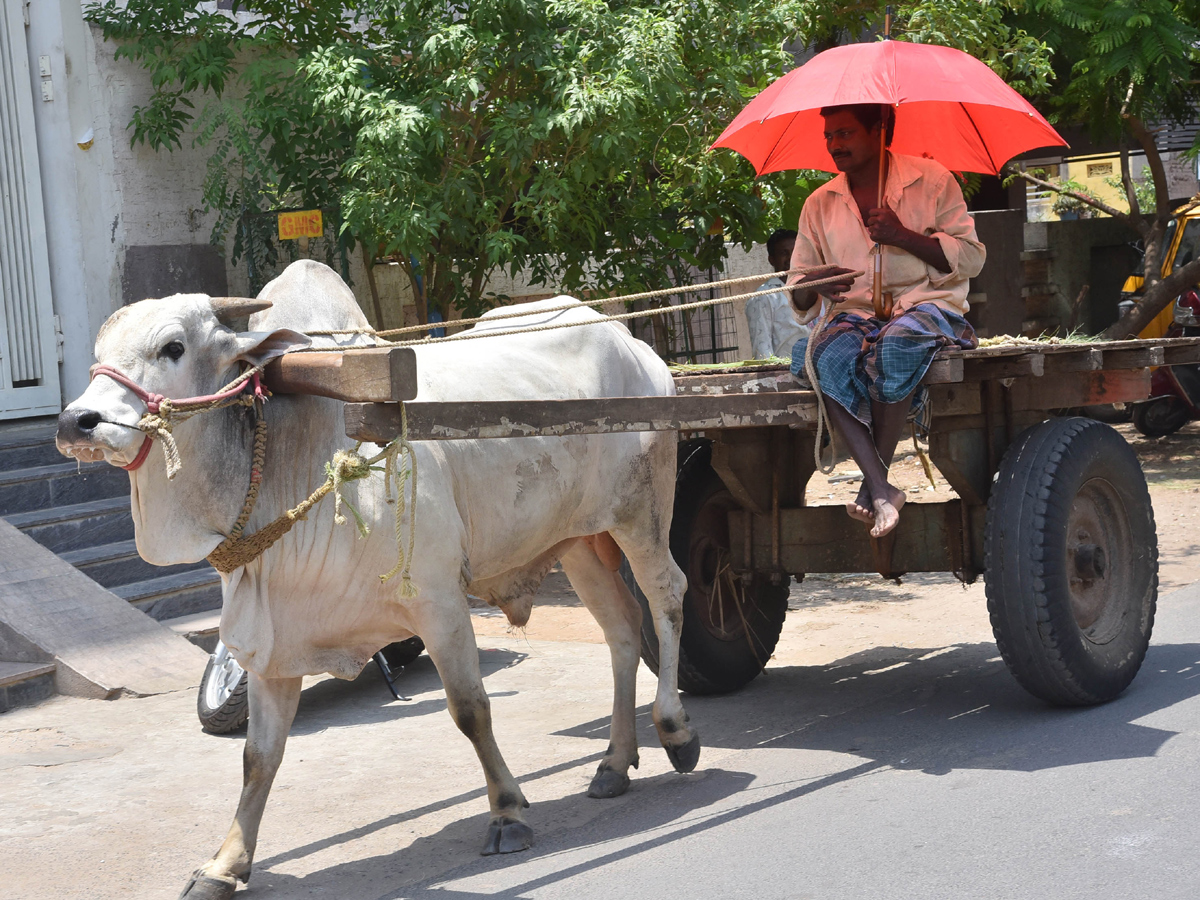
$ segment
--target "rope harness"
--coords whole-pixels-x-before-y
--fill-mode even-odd
[[[785,277],[794,274],[806,274],[837,268],[831,264],[812,267],[796,267],[785,271],[746,276],[712,282],[584,301],[577,301],[553,307],[511,312],[494,313],[484,316],[383,330],[367,329],[313,330],[305,332],[310,335],[335,335],[366,334],[383,340],[392,346],[411,346],[545,331],[684,312],[775,293],[789,288],[773,287],[729,296],[606,316],[602,318],[571,322],[513,328],[505,330],[461,333],[439,337],[427,337],[415,340],[394,342],[387,341],[385,336],[425,331],[449,326],[456,327],[577,309],[581,306],[592,306],[697,292],[727,285],[762,280],[769,277]],[[804,289],[842,281],[865,274],[860,271],[848,276],[844,274],[804,282]],[[296,352],[318,352],[329,348],[306,348]]]
[[[395,533],[398,555],[397,564],[380,578],[385,582],[401,574],[400,595],[406,599],[417,596],[410,575],[416,528],[416,462],[408,436],[406,412],[402,406],[402,435],[385,446],[381,452],[365,461],[359,454],[360,442],[352,451],[337,451],[326,467],[326,480],[304,500],[249,536],[243,534],[257,503],[266,457],[267,424],[263,406],[270,393],[261,383],[261,366],[251,368],[215,394],[174,400],[149,391],[111,365],[97,364],[91,368],[91,379],[103,375],[125,386],[146,404],[147,411],[135,426],[146,435],[133,461],[121,468],[134,472],[144,464],[155,436],[162,441],[168,480],[173,479],[183,465],[172,431],[174,425],[198,414],[240,404],[255,409],[255,431],[249,484],[241,511],[227,537],[206,557],[216,570],[225,575],[253,561],[284,536],[328,493],[335,493],[335,524],[344,524],[343,505],[350,509],[363,536],[369,535],[369,527],[340,491],[345,483],[367,477],[373,471],[383,471],[385,478],[385,500],[395,506]],[[403,529],[406,510],[411,517],[407,548],[403,541]],[[407,454],[408,465],[400,470],[399,457]],[[404,493],[406,482],[410,483],[410,500],[406,503]]]
[[[814,460],[817,470],[826,475],[833,473],[837,463],[834,433],[830,428],[830,461],[828,465],[823,463],[821,450],[823,434],[826,426],[827,416],[823,395],[817,375],[814,360],[814,349],[818,338],[834,314],[834,304],[824,302],[822,297],[822,310],[808,336],[805,349],[804,366],[805,375],[815,393],[817,401],[817,425],[814,446]]]
[[[146,390],[115,367],[104,364],[96,364],[90,368],[90,381],[102,375],[122,384],[146,404],[147,411],[135,426],[146,435],[133,461],[121,468],[134,472],[144,463],[149,453],[153,437],[157,436],[162,441],[168,480],[174,479],[182,464],[172,431],[174,424],[184,421],[201,412],[216,410],[235,405],[260,405],[268,393],[261,382],[261,367],[251,368],[214,394],[174,400]],[[245,395],[246,388],[252,388],[252,394]]]

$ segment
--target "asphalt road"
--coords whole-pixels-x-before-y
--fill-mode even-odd
[[[705,744],[697,774],[675,775],[657,745],[646,705],[639,706],[642,761],[629,794],[612,801],[587,800],[583,792],[605,744],[610,693],[606,647],[596,644],[486,638],[482,657],[500,745],[530,800],[537,845],[522,855],[480,858],[487,814],[482,776],[467,742],[453,730],[433,667],[425,657],[405,677],[414,702],[394,704],[371,669],[351,684],[326,679],[308,687],[268,809],[247,900],[322,897],[342,900],[667,897],[674,898],[987,898],[1195,898],[1200,891],[1200,786],[1200,585],[1163,597],[1148,662],[1128,692],[1108,706],[1081,710],[1052,710],[1027,695],[1012,680],[988,640],[877,648],[818,665],[791,662],[785,647],[762,677],[735,696],[684,699]],[[193,694],[104,703],[61,698],[0,717],[0,897],[16,900],[174,897],[190,871],[217,848],[231,817],[240,781],[240,739],[205,736],[196,728]],[[652,697],[653,679],[642,669],[638,696]]]
[[[821,669],[778,667],[736,697],[688,703],[710,749],[702,777],[639,785],[641,797],[579,829],[545,838],[526,859],[472,861],[454,871],[382,897],[470,900],[488,897],[572,898],[642,897],[847,898],[1195,898],[1200,890],[1200,585],[1162,599],[1153,646],[1133,687],[1113,704],[1082,710],[1051,710],[1025,694],[1008,675],[992,644],[969,644],[930,656],[918,649],[896,654],[889,665],[848,659]]]

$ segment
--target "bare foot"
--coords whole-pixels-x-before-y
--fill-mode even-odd
[[[874,499],[873,504],[875,512],[875,523],[870,533],[872,537],[879,538],[884,536],[893,530],[898,524],[900,511],[904,504],[906,499],[904,492],[888,484],[886,491],[886,497],[881,499]]]
[[[864,482],[854,502],[846,504],[846,511],[851,518],[865,523],[869,525],[874,524],[875,514],[872,507],[872,500],[869,489]]]

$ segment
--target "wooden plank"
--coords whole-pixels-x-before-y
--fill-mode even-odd
[[[780,566],[790,574],[878,571],[868,532],[862,523],[848,518],[844,506],[838,505],[780,509]],[[949,572],[963,555],[961,547],[950,547],[952,540],[963,541],[961,522],[961,500],[936,503],[909,503],[905,505],[891,556],[892,570],[898,572]],[[749,568],[761,572],[770,571],[772,550],[770,517],[753,515],[751,540],[753,557],[748,567],[745,557],[746,524],[753,514],[739,508],[729,513],[729,534],[733,568],[741,572]]]
[[[264,371],[264,382],[271,391],[282,394],[309,394],[347,401],[370,402],[404,401],[414,399],[417,393],[416,356],[412,348],[403,347],[353,349],[342,351],[289,353],[270,362]]]
[[[676,394],[683,395],[705,395],[714,396],[734,394],[749,394],[767,392],[792,391],[799,389],[799,383],[787,368],[782,368],[773,371],[729,372],[724,373],[675,375]]]
[[[708,374],[690,373],[676,374],[674,378],[677,394],[682,395],[698,394],[716,396],[743,393],[756,393],[800,390],[801,383],[786,367],[780,367],[773,370],[755,367],[744,372],[732,371]],[[961,356],[943,356],[939,354],[932,362],[922,384],[954,383],[963,381],[964,362]]]
[[[556,436],[653,431],[698,431],[771,425],[806,425],[816,421],[815,394],[806,390],[746,395],[602,398],[575,400],[542,400],[406,403],[409,437],[413,440],[441,440]],[[376,403],[348,403],[345,408],[346,434],[354,439],[372,442],[390,441],[401,433],[400,405]]]
[[[1174,365],[1200,364],[1200,338],[1189,338],[1178,341],[1170,341],[1164,342],[1164,365]]]
[[[1040,353],[1028,352],[1022,355],[987,358],[979,358],[969,357],[964,359],[964,373],[963,380],[969,382],[1027,376],[1042,376],[1044,369],[1044,356]]]
[[[1109,370],[1132,369],[1163,365],[1165,360],[1165,353],[1164,348],[1156,346],[1142,347],[1116,348],[1104,350],[1104,369]]]
[[[1013,411],[1050,410],[1143,400],[1149,396],[1150,371],[1146,369],[1104,370],[1081,372],[1051,379],[1030,377],[1016,379],[1010,389]],[[977,386],[968,384],[930,386],[930,396],[934,421],[956,417],[981,415],[983,411]]]
[[[1063,374],[1075,372],[1086,372],[1100,370],[1104,365],[1104,355],[1102,350],[1090,348],[1073,352],[1049,353],[1045,355],[1044,374]]]
[[[938,355],[933,360],[922,382],[927,385],[934,384],[956,383],[964,381],[964,361],[962,357],[945,357]]]

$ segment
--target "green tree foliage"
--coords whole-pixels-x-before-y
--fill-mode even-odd
[[[190,0],[103,0],[86,10],[124,57],[148,69],[155,92],[130,122],[131,139],[167,151],[189,138],[211,150],[204,200],[220,214],[213,240],[220,241],[236,223],[234,258],[253,249],[243,241],[248,212],[291,206],[341,208],[345,240],[397,261],[411,277],[423,320],[427,309],[477,311],[497,300],[482,293],[492,272],[523,269],[544,283],[569,290],[662,287],[722,261],[728,240],[747,244],[796,219],[803,199],[826,176],[809,172],[778,173],[756,181],[744,159],[707,148],[748,99],[793,65],[784,45],[822,47],[864,35],[882,21],[883,3],[818,0],[636,0],[480,0],[343,3],[339,0],[265,0],[232,12],[199,10]],[[1038,43],[1005,20],[997,0],[926,0],[902,5],[897,37],[956,45],[985,59],[1005,77],[1025,80],[1030,91],[1043,89],[1047,70]]]
[[[1171,212],[1166,171],[1155,144],[1151,125],[1194,120],[1200,97],[1200,33],[1195,26],[1200,5],[1193,0],[1030,0],[1009,15],[1010,19],[1050,46],[1057,88],[1039,101],[1054,121],[1086,123],[1097,138],[1118,139],[1121,145],[1121,184],[1127,199],[1127,209],[1117,209],[1067,185],[1022,172],[1024,179],[1120,219],[1140,235],[1145,251],[1144,275],[1145,291],[1136,309],[1107,331],[1108,337],[1134,336],[1187,286],[1200,280],[1200,260],[1163,279],[1156,265]],[[1149,205],[1130,172],[1129,149],[1144,151],[1152,178],[1153,202]]]
[[[215,240],[246,211],[291,206],[340,206],[347,235],[401,264],[412,278],[421,305],[445,314],[451,304],[473,314],[496,300],[482,294],[494,271],[526,269],[538,280],[564,289],[666,286],[691,267],[707,268],[723,258],[726,238],[745,243],[762,239],[779,223],[794,220],[800,200],[824,178],[816,173],[781,173],[754,183],[751,168],[735,154],[707,152],[710,143],[747,100],[785,70],[792,58],[782,47],[807,17],[804,2],[635,2],[488,0],[343,3],[332,0],[255,2],[252,11],[204,12],[185,0],[108,0],[88,7],[88,16],[119,44],[117,54],[150,70],[155,94],[133,114],[130,138],[162,150],[180,146],[186,135],[213,149],[204,200],[222,214]]]

